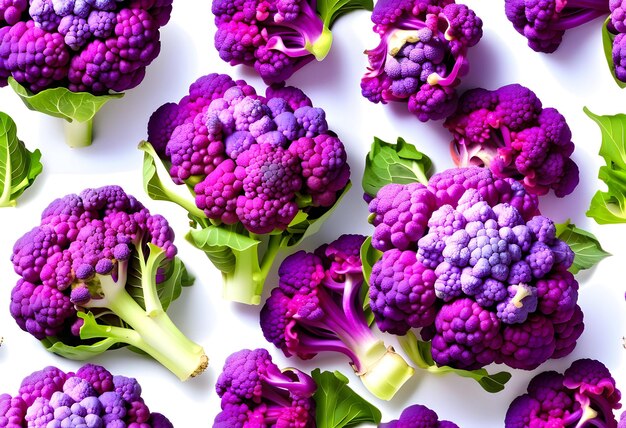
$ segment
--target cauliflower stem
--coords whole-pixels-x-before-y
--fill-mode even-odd
[[[150,355],[182,380],[186,380],[199,374],[207,367],[208,359],[202,347],[189,339],[179,330],[166,313],[157,294],[156,280],[157,270],[165,258],[165,252],[161,248],[149,243],[150,253],[146,260],[140,256],[141,286],[145,308],[140,305],[128,292],[124,286],[127,280],[129,261],[120,264],[117,279],[110,275],[96,275],[102,298],[94,299],[82,306],[88,309],[107,309],[115,313],[129,328],[97,324],[97,320],[93,313],[79,313],[79,317],[85,321],[80,331],[80,339],[112,338],[115,342],[128,344]]]
[[[68,121],[64,122],[64,133],[66,144],[72,148],[77,148],[90,146],[92,142],[93,118],[84,122],[80,122],[76,120],[70,122]]]

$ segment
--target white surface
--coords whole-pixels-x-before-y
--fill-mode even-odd
[[[351,378],[350,386],[381,408],[384,421],[397,417],[405,406],[421,402],[464,428],[501,427],[509,402],[523,391],[534,372],[513,371],[513,377],[504,391],[496,395],[486,393],[473,381],[452,376],[437,377],[419,372],[389,404],[368,395],[341,356],[321,355],[309,362],[283,358],[282,353],[264,340],[258,325],[258,307],[246,307],[220,300],[221,278],[202,253],[185,242],[186,218],[173,204],[151,201],[143,192],[141,184],[141,154],[135,147],[144,136],[148,117],[161,103],[180,100],[196,77],[212,72],[229,72],[233,77],[244,78],[262,92],[262,81],[249,70],[230,67],[219,59],[213,47],[213,27],[209,1],[176,1],[171,22],[162,31],[162,53],[148,69],[146,79],[121,100],[109,102],[97,116],[94,146],[71,150],[63,142],[61,121],[27,110],[9,88],[0,89],[0,109],[16,119],[19,137],[32,149],[38,147],[43,152],[44,172],[23,196],[16,209],[0,210],[0,335],[6,339],[0,350],[0,392],[16,393],[22,377],[51,363],[67,371],[76,370],[82,363],[61,358],[45,351],[33,337],[20,330],[8,312],[10,291],[17,279],[9,260],[14,241],[37,223],[42,209],[54,198],[92,186],[120,183],[153,211],[164,214],[177,232],[179,253],[197,279],[195,286],[190,288],[172,305],[171,316],[184,332],[204,346],[210,358],[210,368],[200,377],[183,383],[155,362],[125,350],[110,352],[92,361],[106,366],[113,373],[137,377],[143,387],[143,396],[151,409],[167,415],[177,428],[210,426],[220,406],[213,385],[227,355],[244,347],[268,347],[278,365],[340,370]],[[601,48],[600,19],[568,33],[558,52],[550,56],[532,52],[504,16],[502,1],[466,1],[484,20],[484,38],[470,51],[471,70],[460,89],[482,86],[491,90],[516,81],[533,89],[546,106],[556,107],[567,117],[577,147],[573,157],[581,169],[581,183],[573,194],[561,200],[548,196],[541,200],[541,210],[558,222],[570,218],[578,225],[592,231],[613,256],[591,271],[578,276],[581,286],[579,302],[585,313],[586,328],[575,351],[566,358],[546,363],[540,368],[563,370],[576,358],[593,357],[603,361],[618,380],[618,384],[626,393],[626,352],[622,347],[622,336],[626,334],[625,276],[624,272],[626,225],[598,226],[584,215],[593,194],[602,184],[596,177],[601,160],[598,155],[600,131],[582,112],[583,104],[599,115],[626,112],[624,93],[617,88],[607,70]],[[366,205],[362,202],[360,183],[364,159],[374,135],[391,142],[401,135],[433,158],[438,170],[453,167],[447,151],[449,135],[437,122],[423,124],[409,115],[403,105],[373,105],[361,97],[359,83],[367,62],[363,51],[377,44],[367,12],[360,11],[341,18],[334,28],[335,39],[331,52],[324,62],[309,64],[288,82],[303,89],[314,100],[314,105],[325,108],[331,128],[337,132],[347,146],[355,186],[322,230],[303,245],[309,250],[346,232],[370,233]],[[276,277],[274,268],[268,282],[266,293]]]

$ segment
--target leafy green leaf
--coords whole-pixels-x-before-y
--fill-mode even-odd
[[[371,423],[376,424],[380,423],[382,417],[381,413],[377,408],[355,393],[352,389],[347,386],[349,382],[347,378],[338,371],[333,372],[325,371],[320,373],[320,369],[315,369],[311,374],[318,387],[314,397],[316,404],[316,420],[318,428],[339,428],[356,426],[363,423]]]
[[[62,87],[47,89],[35,94],[30,91],[21,85],[10,76],[8,80],[10,86],[17,94],[29,109],[64,119],[70,121],[86,122],[92,120],[95,115],[108,101],[123,97],[124,93],[119,93],[103,95],[96,95],[86,92],[74,92]]]
[[[326,210],[323,214],[317,217],[310,215],[301,216],[299,213],[283,233],[285,238],[283,247],[291,247],[297,245],[310,236],[318,232],[324,223],[331,215],[340,204],[343,197],[347,194],[351,187],[351,182],[348,182],[335,203],[331,208]],[[301,220],[296,224],[296,219]]]
[[[371,245],[372,237],[367,237],[363,243],[360,249],[360,255],[362,266],[363,275],[366,282],[369,283],[369,278],[370,278],[373,265],[381,258],[383,253],[376,249]]]
[[[363,189],[366,194],[374,197],[380,188],[390,183],[405,184],[416,182],[426,184],[431,174],[432,162],[430,158],[417,150],[414,146],[406,142],[403,138],[399,137],[396,144],[391,144],[374,137],[374,141],[366,158],[366,163],[362,183]]]
[[[599,153],[605,161],[606,165],[600,168],[598,177],[607,184],[607,191],[598,191],[593,197],[586,215],[593,218],[598,224],[621,223],[626,223],[626,115],[620,114],[609,116],[595,115],[585,107],[584,111],[600,128],[602,136],[602,141]]]
[[[146,141],[141,141],[137,147],[144,152],[143,167],[142,171],[143,179],[143,187],[148,196],[154,200],[159,200],[173,202],[185,209],[192,220],[201,225],[207,225],[207,220],[203,211],[196,207],[195,203],[189,198],[183,197],[176,192],[168,188],[163,182],[158,174],[157,159],[166,169],[170,168],[158,156],[152,145]]]
[[[458,369],[447,366],[437,366],[432,357],[431,348],[431,343],[418,340],[414,333],[410,331],[404,336],[400,336],[399,341],[402,348],[407,355],[419,368],[435,374],[444,375],[452,372],[458,376],[473,379],[486,391],[492,393],[496,393],[501,391],[505,388],[505,384],[511,379],[512,375],[508,372],[503,371],[493,374],[489,374],[486,369],[468,370]]]
[[[362,10],[360,9],[371,11],[373,10],[373,0],[318,0],[317,5],[317,10],[324,23],[327,28],[331,28],[337,18],[345,14],[355,10]]]
[[[43,167],[40,161],[41,153],[38,149],[31,153],[25,146],[23,142],[18,139],[16,126],[11,117],[0,111],[0,207],[4,207],[15,206],[17,199],[26,189],[32,185],[35,179],[42,171]]]
[[[626,82],[623,82],[618,79],[615,73],[615,69],[612,52],[613,48],[613,43],[616,35],[610,32],[608,26],[610,22],[610,15],[605,21],[602,28],[602,36],[603,48],[604,52],[610,72],[616,83],[620,88],[626,88]]]
[[[574,274],[582,270],[589,269],[606,257],[611,256],[611,254],[602,249],[601,245],[597,238],[591,233],[582,229],[577,227],[568,220],[566,223],[556,225],[557,233],[557,237],[567,243],[575,254],[574,262],[568,270]]]

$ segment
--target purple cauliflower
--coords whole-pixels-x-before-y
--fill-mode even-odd
[[[30,91],[37,93],[48,88],[65,87],[74,92],[86,91],[96,95],[106,94],[112,91],[120,92],[134,87],[140,83],[145,73],[145,69],[159,54],[159,27],[168,23],[172,0],[128,1],[102,0],[98,1],[50,0],[31,0],[29,9],[26,0],[1,0],[0,8],[0,35],[2,47],[0,51],[0,86],[6,86],[9,75]]]
[[[13,398],[8,394],[0,394],[0,426],[7,427],[37,426],[51,428],[74,427],[105,427],[154,428],[173,428],[173,424],[162,414],[150,412],[141,395],[141,388],[135,379],[122,376],[114,376],[102,366],[87,364],[78,369],[76,373],[65,373],[57,368],[49,366],[24,378],[17,394]],[[136,385],[136,394],[129,395],[118,389],[115,381],[123,383],[131,383]]]
[[[171,191],[164,189],[169,199],[185,208],[190,214],[200,229],[218,231],[235,239],[211,243],[194,239],[224,274],[224,298],[249,304],[258,304],[264,282],[277,251],[282,247],[292,246],[300,240],[310,224],[324,217],[335,205],[349,185],[350,171],[343,142],[329,128],[324,109],[313,107],[310,99],[298,88],[272,85],[262,97],[243,81],[234,81],[227,75],[210,74],[201,78],[190,87],[190,93],[177,104],[167,103],[155,111],[148,124],[148,139],[152,145],[144,144],[139,146],[155,160],[158,156],[167,167],[174,183],[184,185],[190,190],[193,200],[187,200]],[[237,242],[245,242],[243,249]]]
[[[232,65],[242,64],[253,67],[267,84],[284,82],[302,67],[315,59],[319,61],[323,60],[329,52],[332,42],[332,34],[330,28],[337,17],[352,10],[363,8],[371,10],[372,6],[371,2],[350,3],[333,5],[319,10],[321,17],[316,9],[317,2],[309,0],[246,0],[242,1],[228,0],[212,0],[212,12],[215,17],[214,21],[217,28],[214,39],[215,47],[221,59]]]
[[[443,119],[454,111],[457,99],[455,88],[469,69],[467,50],[478,42],[482,36],[482,22],[471,9],[462,4],[456,4],[451,0],[382,0],[377,2],[372,15],[375,32],[380,35],[381,41],[377,47],[366,51],[369,62],[368,70],[361,81],[362,95],[372,102],[384,104],[391,101],[407,102],[409,111],[422,121]]]
[[[527,192],[521,184],[509,178],[498,178],[488,169],[472,167],[452,169],[433,175],[426,184],[387,184],[370,203],[370,220],[376,228],[371,245],[383,255],[373,266],[369,283],[370,305],[379,329],[402,336],[412,328],[422,328],[422,338],[432,341],[431,353],[434,363],[460,369],[474,370],[495,362],[530,371],[550,358],[559,358],[571,352],[583,329],[582,314],[577,304],[578,284],[568,269],[573,261],[573,253],[567,244],[557,238],[554,222],[538,212],[536,195]]]
[[[308,375],[296,369],[291,368],[282,370],[274,364],[267,350],[260,348],[254,350],[244,349],[232,354],[226,359],[223,369],[216,382],[216,391],[221,400],[221,411],[216,417],[213,426],[227,428],[242,428],[248,426],[254,426],[306,428],[315,425],[315,402],[312,397],[317,388],[315,381]]]
[[[563,374],[553,371],[542,372],[533,378],[528,385],[527,393],[516,398],[510,405],[505,418],[505,428],[563,427],[568,426],[584,427],[589,426],[612,428],[618,428],[618,423],[612,410],[621,408],[620,400],[621,395],[611,374],[605,365],[594,359],[580,359],[573,362]]]
[[[440,421],[436,412],[423,405],[415,404],[404,409],[400,415],[399,419],[380,424],[379,428],[457,428],[459,426],[449,421],[442,420]]]
[[[611,65],[615,78],[621,82],[626,82],[626,42],[625,38],[626,30],[626,3],[622,0],[609,0],[610,18],[606,24],[609,36],[612,40],[612,63]]]
[[[200,374],[207,365],[207,358],[202,348],[184,336],[165,312],[168,306],[180,293],[182,286],[190,285],[193,279],[188,275],[182,262],[176,256],[177,250],[173,243],[174,233],[163,216],[150,213],[142,204],[118,186],[105,186],[56,199],[43,211],[40,225],[25,234],[15,243],[11,260],[15,271],[20,277],[11,294],[10,312],[20,327],[41,341],[50,350],[68,358],[83,359],[122,345],[131,345],[150,355],[182,379]],[[97,389],[107,388],[112,380],[89,365],[82,370],[95,372],[85,378]]]
[[[414,372],[401,357],[374,335],[366,321],[360,292],[364,281],[360,257],[360,248],[365,238],[360,235],[343,235],[336,240],[320,247],[313,253],[299,251],[286,258],[279,268],[278,287],[274,288],[261,311],[260,322],[265,338],[283,351],[286,356],[297,356],[303,359],[309,359],[324,351],[339,352],[348,357],[351,365],[368,390],[381,399],[389,400]]]
[[[502,178],[508,177],[521,181],[530,193],[542,195],[553,189],[556,196],[562,197],[571,193],[579,182],[579,174],[578,167],[570,157],[574,149],[570,129],[565,119],[555,108],[542,108],[541,102],[531,90],[518,84],[513,84],[491,91],[480,88],[469,90],[461,96],[456,112],[446,119],[444,125],[452,134],[451,151],[455,164],[462,167],[473,166],[484,166],[489,168],[495,176]]]
[[[537,52],[552,53],[559,47],[565,31],[579,26],[599,17],[609,15],[609,4],[608,0],[505,0],[505,13],[517,32],[527,38],[529,47]]]

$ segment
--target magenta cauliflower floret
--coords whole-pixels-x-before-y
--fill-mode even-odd
[[[618,427],[618,422],[613,410],[621,408],[620,400],[621,394],[617,388],[615,381],[606,366],[599,361],[590,359],[580,359],[573,362],[569,368],[562,374],[552,371],[543,372],[535,376],[530,382],[527,389],[527,393],[516,398],[510,405],[505,418],[505,428],[520,428],[546,426],[554,427],[561,426],[585,426]]]
[[[77,374],[63,372],[55,367],[49,366],[24,378],[17,396],[13,398],[7,394],[0,394],[0,425],[9,428],[26,426],[55,428],[72,427],[88,427],[173,428],[172,423],[160,413],[151,413],[140,396],[141,390],[137,383],[138,393],[131,396],[113,390],[112,378],[122,382],[129,380],[136,383],[134,379],[121,376],[113,376],[103,367],[95,365],[86,365],[78,369]]]
[[[423,405],[415,404],[404,409],[400,415],[399,419],[380,424],[379,428],[457,428],[459,426],[449,421],[440,420],[436,412]]]
[[[432,356],[436,364],[474,370],[494,362],[502,362],[512,367],[531,370],[550,358],[558,358],[571,353],[583,329],[582,313],[577,305],[578,284],[568,269],[573,262],[574,253],[565,242],[556,237],[556,229],[552,220],[537,213],[537,198],[511,179],[498,179],[488,168],[453,168],[432,176],[426,186],[416,183],[406,185],[390,184],[382,187],[370,204],[370,220],[375,226],[371,245],[382,252],[382,256],[373,266],[369,283],[370,306],[380,330],[403,335],[411,328],[422,328],[422,337],[432,341]],[[409,220],[415,218],[415,203],[408,203],[410,186],[421,201],[431,200],[431,206],[420,208],[414,236],[404,233]],[[490,104],[489,98],[477,93],[472,104]],[[388,240],[392,230],[399,230],[399,238]]]
[[[131,89],[140,83],[145,73],[145,69],[159,53],[159,28],[167,23],[171,10],[171,1],[137,0],[123,2],[112,0],[33,0],[29,3],[24,0],[1,0],[0,5],[0,22],[5,21],[7,25],[0,30],[2,48],[0,52],[0,85],[5,86],[10,75],[29,90],[36,93],[48,88],[65,87],[74,92],[85,91],[98,95]]]
[[[187,209],[197,228],[217,228],[229,234],[235,233],[257,241],[259,245],[246,245],[244,249],[231,247],[238,239],[221,244],[204,246],[203,251],[222,246],[223,251],[219,258],[207,253],[219,266],[224,274],[225,298],[252,304],[260,303],[260,291],[278,249],[297,244],[312,223],[325,219],[324,214],[332,210],[349,185],[350,170],[344,145],[338,136],[330,130],[324,109],[312,106],[310,99],[299,89],[278,84],[269,87],[264,98],[243,81],[234,81],[227,75],[210,74],[199,79],[190,88],[190,93],[177,104],[167,103],[155,111],[148,124],[148,138],[153,141],[154,152],[147,143],[139,146],[154,159],[158,156],[167,166],[174,183],[188,186],[193,200],[168,192],[172,200]],[[238,267],[248,272],[239,272]]]
[[[484,166],[489,168],[497,177],[519,179],[532,194],[543,195],[552,189],[559,198],[565,196],[572,192],[578,183],[578,168],[571,158],[574,146],[571,140],[571,132],[564,117],[554,108],[542,108],[541,102],[531,90],[514,83],[490,92],[481,88],[470,90],[462,95],[455,113],[448,118],[444,124],[454,136],[451,146],[454,161],[457,166]]]
[[[372,16],[374,31],[380,35],[381,41],[377,47],[366,51],[369,62],[368,70],[360,82],[363,96],[375,103],[386,103],[392,101],[408,102],[408,110],[421,121],[444,119],[454,111],[457,99],[455,88],[469,69],[467,57],[468,49],[476,44],[482,36],[482,22],[468,6],[447,1],[426,2],[422,0],[405,1],[401,2],[387,0],[376,3]]]
[[[412,370],[403,359],[373,334],[366,320],[360,293],[364,278],[359,253],[365,237],[359,235],[343,235],[336,240],[320,247],[313,253],[299,251],[286,258],[279,268],[278,287],[274,288],[261,311],[260,323],[265,338],[283,351],[286,356],[297,356],[303,359],[309,359],[324,351],[337,352],[346,356],[366,387],[379,398],[390,399],[412,374]]]
[[[527,38],[529,47],[538,52],[553,53],[559,46],[566,30],[574,28],[601,16],[608,14],[609,10],[608,2],[604,0],[540,0],[505,0],[505,12],[507,17],[517,31]]]
[[[42,213],[41,225],[22,236],[15,244],[12,259],[15,270],[21,277],[12,291],[10,309],[12,315],[20,327],[48,345],[55,344],[50,350],[71,358],[84,354],[75,352],[75,346],[88,347],[97,342],[101,344],[93,353],[101,353],[114,344],[131,344],[150,354],[183,379],[206,367],[206,357],[201,347],[187,339],[174,325],[164,311],[173,298],[162,299],[160,290],[166,287],[176,288],[190,283],[182,263],[176,257],[177,250],[173,242],[174,234],[166,219],[158,214],[153,215],[138,201],[118,186],[105,186],[56,199]],[[153,314],[149,319],[145,316],[147,308]],[[101,343],[90,339],[109,339]],[[102,381],[107,389],[106,373]]]
[[[214,426],[235,427],[243,427],[254,423],[260,426],[273,426],[306,427],[314,424],[315,412],[315,402],[312,397],[317,388],[313,378],[296,369],[279,369],[272,361],[270,354],[265,349],[259,348],[254,350],[243,349],[230,355],[226,360],[222,372],[216,381],[216,391],[221,400],[222,411],[215,417]]]

